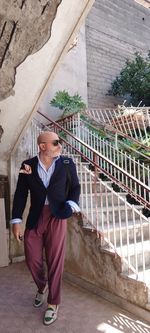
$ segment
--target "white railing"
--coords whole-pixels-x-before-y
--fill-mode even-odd
[[[148,138],[149,132],[148,134],[147,128],[150,127],[150,108],[148,107],[136,107],[138,108],[133,107],[125,108],[125,106],[122,110],[118,109],[92,109],[86,110],[86,113],[97,121],[101,122],[105,124],[108,124],[113,127],[117,130],[123,133],[124,133],[132,138],[139,140],[143,139],[143,137]]]
[[[28,140],[28,146],[26,148],[26,152],[29,157],[30,157],[34,156],[38,154],[38,150],[37,139],[40,133],[44,130],[45,126],[44,126],[39,122],[34,119],[33,119],[30,126],[30,140]],[[29,137],[29,134],[28,135]]]
[[[135,207],[127,202],[125,198],[125,193],[116,193],[107,182],[95,178],[95,174],[91,172],[88,168],[81,163],[78,163],[78,173],[80,177],[81,187],[81,202],[80,202],[83,218],[85,228],[89,228],[98,231],[102,238],[104,246],[111,251],[113,251],[123,258],[123,273],[129,274],[129,273],[133,272],[133,278],[135,278],[143,281],[149,283],[149,278],[146,269],[150,267],[150,225],[148,220],[144,215],[143,217],[141,206]]]
[[[150,169],[149,165],[146,165],[130,155],[125,152],[125,154],[122,150],[118,150],[115,146],[105,139],[101,139],[100,136],[87,127],[87,125],[84,121],[80,119],[80,114],[76,115],[64,123],[64,128],[70,131],[77,137],[89,146],[104,156],[107,159],[98,158],[97,162],[101,169],[106,171],[108,175],[113,177],[123,184],[127,187],[129,187],[131,191],[135,192],[136,196],[142,197],[146,200],[150,200],[150,193],[147,192],[145,187],[143,190],[143,184],[149,188],[150,182]],[[91,152],[80,144],[79,145],[79,150],[83,151],[86,156],[92,158]],[[67,137],[72,146],[74,144],[72,138]],[[139,181],[139,185],[133,180],[136,179]],[[134,176],[134,179],[132,177],[132,180],[130,176]],[[119,167],[119,169],[116,168]]]
[[[60,121],[60,123],[64,128],[68,129],[79,136],[86,137],[85,138],[86,140],[91,137],[94,136],[92,140],[92,144],[95,137],[100,138],[100,135],[105,135],[105,137],[104,141],[109,143],[111,140],[111,145],[115,147],[116,149],[121,151],[120,147],[125,150],[127,149],[130,153],[134,153],[135,157],[140,159],[144,159],[148,165],[150,162],[150,157],[148,154],[144,154],[141,150],[134,148],[138,145],[138,148],[146,148],[146,152],[147,152],[147,148],[150,152],[150,148],[145,146],[138,141],[133,139],[129,138],[129,143],[130,141],[131,145],[128,144],[123,140],[118,139],[118,135],[120,138],[120,134],[123,138],[127,136],[123,136],[118,132],[114,132],[109,126],[109,131],[104,129],[105,128],[100,129],[100,124],[96,127],[91,123],[92,119],[84,120],[81,118],[79,112],[78,114],[72,115],[72,117],[65,118],[63,122]],[[84,128],[86,132],[89,128],[91,134],[86,133],[85,136],[82,134],[81,136],[81,126],[84,127]],[[134,143],[133,145],[131,144]]]
[[[126,193],[116,193],[111,186],[111,182],[105,182],[99,179],[94,172],[90,171],[87,163],[81,163],[78,156],[78,160],[74,155],[78,173],[80,179],[81,187],[80,205],[82,213],[83,227],[97,232],[98,237],[101,237],[101,243],[103,248],[119,255],[122,259],[122,273],[130,276],[135,279],[143,281],[149,285],[150,251],[150,226],[149,221],[142,213],[142,207],[131,205],[126,201]],[[69,156],[71,151],[69,147],[67,150]]]
[[[80,155],[84,156],[93,166],[93,163],[98,170],[106,175],[123,189],[129,193],[138,201],[143,204],[146,208],[150,208],[150,203],[149,199],[150,193],[150,187],[142,181],[135,177],[130,173],[123,168],[119,166],[110,159],[106,157],[101,153],[94,149],[78,137],[73,134],[72,135],[73,129],[67,130],[63,127],[59,124],[53,121],[46,116],[39,112],[38,112],[41,116],[50,121],[50,125],[48,126],[49,130],[53,130],[57,132],[61,136],[63,136],[63,140],[68,146],[68,144],[72,147],[72,151],[78,151]]]
[[[128,203],[125,198],[126,194],[124,193],[116,193],[111,186],[111,182],[104,182],[99,179],[96,172],[91,172],[88,168],[88,164],[81,162],[81,155],[75,155],[74,147],[83,146],[78,141],[75,145],[75,138],[72,137],[72,142],[73,146],[69,145],[65,145],[65,153],[70,155],[74,153],[73,157],[76,163],[78,173],[80,180],[81,188],[80,205],[82,213],[83,224],[84,228],[89,228],[95,230],[102,238],[102,243],[103,247],[110,251],[114,252],[121,256],[123,261],[123,273],[128,274],[132,272],[134,278],[146,282],[148,281],[146,268],[149,267],[150,249],[150,243],[149,239],[150,231],[150,225],[147,218],[142,213],[142,206],[136,206],[136,208]],[[33,141],[29,147],[28,155],[32,156],[37,153],[37,145],[36,143],[37,137],[43,128],[38,122],[32,121],[31,130]]]

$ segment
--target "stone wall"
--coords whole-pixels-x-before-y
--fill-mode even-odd
[[[42,0],[44,1],[30,0],[10,0],[12,1],[1,0],[0,8],[1,12],[0,17],[0,99],[6,98],[8,96],[13,93],[12,89],[15,83],[15,75],[17,66],[24,61],[27,56],[36,52],[47,42],[50,37],[52,23],[55,17],[57,8],[61,1],[62,0],[54,0],[50,1]]]
[[[119,98],[106,96],[107,93],[111,86],[111,83],[120,72],[124,65],[127,58],[132,59],[135,52],[137,51],[144,55],[150,48],[150,11],[137,3],[133,0],[126,0],[122,1],[118,0],[96,0],[86,20],[86,33],[87,55],[87,64],[88,98],[89,107],[99,107],[103,108],[108,107],[113,107],[122,101]]]
[[[101,239],[97,237],[96,232],[91,232],[91,230],[84,229],[77,219],[73,218],[68,221],[68,233],[66,253],[65,268],[66,275],[73,282],[80,280],[82,286],[86,288],[86,287],[98,294],[100,289],[104,290],[112,295],[111,298],[115,303],[115,297],[120,297],[120,307],[127,301],[142,308],[147,309],[148,297],[148,289],[144,283],[127,277],[122,275],[122,267],[121,258],[115,254],[104,250],[101,247]],[[132,311],[132,305],[131,307],[131,313]]]

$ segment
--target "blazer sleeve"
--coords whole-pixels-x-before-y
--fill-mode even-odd
[[[68,195],[67,200],[71,200],[77,203],[78,205],[79,201],[80,191],[80,186],[78,177],[77,173],[76,166],[72,159],[70,159],[70,165],[71,181],[71,185]]]
[[[22,218],[22,216],[26,205],[28,194],[28,190],[27,177],[29,177],[30,176],[22,173],[19,173],[17,184],[14,196],[12,211],[12,219],[17,218],[23,219]],[[22,162],[21,168],[23,168],[23,164]]]

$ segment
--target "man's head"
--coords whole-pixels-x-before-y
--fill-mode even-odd
[[[53,158],[60,155],[62,151],[62,148],[59,137],[58,136],[55,132],[45,131],[46,132],[41,132],[39,136],[38,137],[37,142],[39,147],[40,153],[48,157]]]

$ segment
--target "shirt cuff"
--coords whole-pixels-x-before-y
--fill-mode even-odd
[[[77,213],[81,211],[79,205],[78,207],[77,203],[71,200],[68,200],[67,202],[71,207],[73,211],[73,212]]]
[[[14,218],[16,219],[11,219],[10,222],[10,224],[13,224],[22,223],[22,219],[18,218]]]

